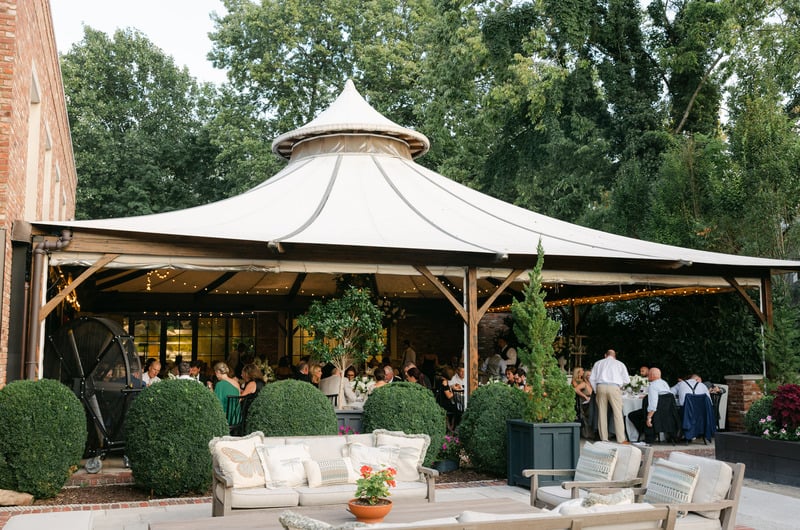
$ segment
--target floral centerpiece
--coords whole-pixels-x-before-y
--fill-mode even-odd
[[[367,376],[357,376],[351,383],[352,389],[356,394],[360,396],[364,396],[372,392],[374,388],[375,384],[375,380]]]
[[[253,362],[262,372],[264,382],[267,383],[274,382],[276,378],[274,371],[267,359],[263,359],[259,357],[256,357]]]
[[[390,467],[384,468],[377,471],[373,471],[372,467],[366,465],[361,467],[360,472],[360,477],[356,482],[357,487],[356,492],[356,498],[363,504],[375,505],[388,500],[386,499],[390,494],[389,487],[395,487],[396,483],[395,478],[396,470]]]
[[[634,375],[630,377],[630,381],[623,389],[635,394],[640,393],[645,390],[649,386],[649,382],[647,378],[639,375]]]

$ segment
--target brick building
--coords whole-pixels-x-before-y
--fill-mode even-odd
[[[50,9],[49,0],[32,0],[10,1],[0,0],[0,132],[0,234],[3,244],[3,252],[0,256],[2,279],[0,286],[0,386],[7,382],[22,378],[25,327],[26,287],[29,279],[31,240],[28,222],[36,220],[69,220],[74,218],[76,184],[77,180],[62,80]]]

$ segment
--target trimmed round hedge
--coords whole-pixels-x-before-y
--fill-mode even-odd
[[[307,382],[289,379],[265,385],[250,405],[245,422],[247,433],[261,431],[267,436],[290,436],[333,435],[338,434],[337,418],[331,401],[317,388]]]
[[[745,429],[748,433],[761,436],[764,430],[760,423],[759,423],[761,419],[771,415],[772,408],[775,397],[774,395],[767,395],[752,403],[744,418],[744,423]]]
[[[136,485],[162,496],[173,496],[190,492],[205,493],[211,485],[212,461],[208,445],[212,438],[228,434],[228,428],[225,415],[217,397],[204,386],[194,380],[162,380],[144,389],[131,404],[126,421],[126,451]]]
[[[436,459],[440,449],[443,445],[446,432],[446,414],[443,408],[438,405],[432,392],[418,383],[396,382],[375,389],[365,403],[362,424],[364,432],[371,432],[377,429],[385,429],[395,431],[402,431],[408,434],[429,434],[431,441],[424,462],[426,466],[431,465]]]
[[[465,451],[473,465],[479,470],[502,475],[507,474],[507,446],[506,419],[522,419],[526,407],[527,395],[517,388],[502,383],[492,383],[478,388],[471,395],[457,430]]]
[[[37,381],[14,381],[0,391],[0,488],[30,493],[37,498],[48,498],[57,495],[75,468],[80,464],[87,438],[87,421],[83,405],[70,389],[56,380],[45,379]]]

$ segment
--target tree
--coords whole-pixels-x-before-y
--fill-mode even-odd
[[[575,420],[574,392],[558,365],[554,352],[553,344],[560,325],[548,315],[544,302],[546,293],[542,285],[541,273],[544,260],[544,251],[540,240],[538,247],[536,267],[529,272],[529,281],[524,290],[524,299],[520,301],[515,299],[512,304],[513,332],[519,342],[518,354],[527,374],[527,383],[531,388],[525,413],[525,420],[532,422],[560,423]]]
[[[86,26],[83,39],[62,56],[62,68],[78,176],[76,216],[80,218],[102,218],[154,213],[201,204],[224,196],[223,178],[215,170],[216,149],[203,129],[201,97],[210,98],[211,87],[198,85],[185,68],[179,69],[174,62],[140,33],[134,30],[118,30],[112,38]]]
[[[363,362],[371,356],[381,354],[384,346],[381,335],[382,329],[382,313],[372,302],[369,289],[350,287],[344,293],[342,297],[329,300],[325,302],[315,300],[306,312],[298,318],[298,325],[314,334],[314,338],[308,344],[314,356],[322,361],[331,363],[338,369],[340,377],[339,397],[338,402],[343,406],[345,402],[343,391],[345,369],[355,362]]]

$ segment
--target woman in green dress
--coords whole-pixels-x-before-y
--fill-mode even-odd
[[[240,390],[238,381],[230,376],[230,369],[225,362],[219,362],[214,365],[214,370],[217,381],[214,387],[214,393],[220,401],[227,418],[229,425],[238,424],[240,409],[239,401],[235,399],[228,399],[229,396],[240,396]]]

